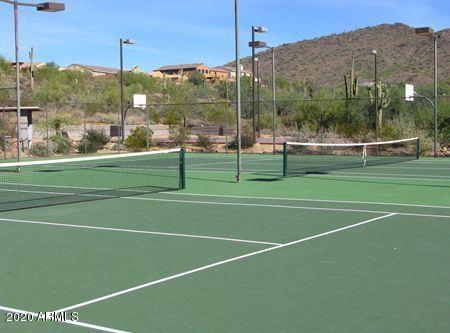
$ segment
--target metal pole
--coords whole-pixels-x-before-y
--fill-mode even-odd
[[[5,120],[6,122],[5,115],[5,107],[3,104],[2,113],[3,124],[2,129],[2,136],[3,144],[2,142],[3,150],[3,154],[5,161],[6,159],[6,139]]]
[[[45,107],[45,117],[46,135],[46,139],[45,137],[46,143],[46,149],[48,157],[50,155],[49,138],[49,132],[48,115],[48,104],[46,104]]]
[[[121,121],[120,120],[121,143],[124,139],[125,135],[125,128],[124,105],[124,94],[123,73],[123,40],[124,39],[120,38],[120,113]]]
[[[84,104],[83,111],[83,129],[84,133],[83,136],[84,150],[84,154],[87,154],[87,136],[86,119],[86,104]]]
[[[15,50],[16,72],[16,95],[17,127],[17,149],[18,153],[17,158],[20,163],[22,159],[22,149],[21,144],[22,146],[21,133],[21,102],[20,97],[21,99],[20,82],[20,73],[19,50],[19,46],[18,23],[18,2],[14,0],[14,14],[15,36]]]
[[[229,83],[227,79],[226,86],[226,96],[225,115],[225,150],[227,154],[228,152],[228,113],[229,95]]]
[[[437,50],[438,44],[437,46],[438,40],[438,35],[434,33],[434,89],[434,157],[438,157],[438,150],[437,146],[438,138],[438,109],[437,111],[438,103],[438,68],[437,70],[438,64],[438,48]]]
[[[378,129],[378,83],[377,64],[377,53],[374,54],[375,60],[375,65],[374,69],[375,73],[375,127],[376,141],[378,141],[378,134],[379,136]]]
[[[119,112],[117,117],[118,131],[118,144],[117,142],[118,150],[118,154],[122,153],[121,152],[122,136],[121,126],[120,119],[121,114]]]
[[[259,65],[260,59],[258,59],[257,63],[256,61],[257,73],[257,114],[257,130],[258,138],[260,138],[260,97],[260,78]]]
[[[255,59],[255,49],[254,45],[255,41],[255,26],[252,26],[252,125],[253,129],[252,130],[253,136],[253,140],[257,141],[256,140],[256,122],[255,115],[256,101],[255,80],[255,73],[256,71],[255,66],[256,68]]]
[[[241,170],[242,166],[241,153],[241,96],[240,92],[241,86],[240,58],[239,41],[239,11],[238,0],[235,0],[235,43],[236,81],[236,105],[237,127],[237,170],[236,179],[238,183],[241,181]]]
[[[272,104],[273,108],[272,113],[272,124],[273,144],[273,154],[277,153],[276,152],[276,100],[276,88],[275,67],[275,50],[276,49],[272,48]]]
[[[146,127],[146,150],[148,151],[150,146],[149,137],[150,130],[149,117],[149,110],[147,106],[145,108]]]
[[[182,127],[183,133],[183,148],[186,148],[187,132],[186,127],[187,129],[186,122],[186,118],[187,117],[183,116],[183,129]]]

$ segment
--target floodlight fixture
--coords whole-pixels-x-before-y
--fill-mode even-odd
[[[37,5],[36,7],[38,11],[51,12],[55,12],[64,11],[65,9],[65,4],[63,3],[50,2],[47,2],[38,4]]]
[[[132,39],[122,39],[122,43],[125,44],[131,45],[136,44],[136,41]]]
[[[258,48],[265,48],[267,47],[267,43],[262,41],[252,41],[254,42],[249,42],[249,47],[251,47],[255,49]]]
[[[270,30],[266,27],[260,26],[258,27],[254,27],[254,32],[261,33],[266,33]]]

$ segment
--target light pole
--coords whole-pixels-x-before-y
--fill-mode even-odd
[[[252,49],[252,96],[253,100],[252,107],[253,134],[253,139],[256,140],[256,129],[255,108],[256,102],[255,79],[255,71],[256,73],[255,64],[255,51],[258,46],[256,45],[264,45],[258,47],[265,47],[266,43],[258,41],[255,41],[255,33],[264,33],[268,32],[268,28],[262,26],[258,27],[252,26],[252,39],[249,45]]]
[[[125,137],[125,119],[124,100],[124,90],[123,69],[123,45],[126,44],[131,45],[135,44],[135,41],[130,39],[126,39],[120,38],[120,100],[121,120],[120,128],[121,139],[122,143]]]
[[[16,74],[16,100],[17,122],[17,138],[18,160],[20,162],[22,158],[22,150],[21,127],[21,99],[20,76],[19,46],[19,31],[18,12],[19,6],[32,7],[36,8],[38,11],[53,12],[63,11],[65,7],[64,3],[47,2],[38,4],[18,2],[19,1],[4,0],[0,0],[0,2],[6,3],[14,6],[14,18],[15,40],[15,52]]]
[[[259,62],[260,64],[259,58],[255,58],[256,66],[256,78],[257,82],[256,89],[257,101],[256,105],[257,121],[257,130],[258,138],[260,138],[260,83],[261,85],[260,80],[261,80],[260,76],[259,67]]]
[[[275,67],[275,48],[271,47],[272,59],[272,111],[272,124],[273,144],[273,154],[277,153],[276,152],[276,100],[276,88]]]
[[[269,49],[271,50],[272,70],[272,128],[273,150],[273,154],[277,153],[276,152],[276,99],[276,87],[275,66],[275,48],[273,47],[266,46],[265,48]]]
[[[239,5],[238,0],[234,0],[235,26],[235,53],[236,75],[236,107],[237,129],[236,139],[237,147],[237,168],[236,179],[238,183],[241,181],[241,172],[242,168],[241,153],[241,75],[240,66],[239,29]]]
[[[435,33],[433,29],[429,27],[425,27],[421,28],[415,28],[415,34],[433,36],[434,54],[434,101],[433,105],[434,113],[434,141],[433,150],[434,158],[438,156],[437,146],[438,138],[438,113],[437,109],[438,105],[438,40],[442,34],[438,33]]]
[[[379,90],[378,83],[378,73],[377,68],[378,64],[377,59],[377,50],[372,50],[372,54],[374,55],[374,81],[375,87],[374,91],[375,95],[374,99],[375,109],[375,129],[376,141],[378,141],[379,133],[379,125],[378,112],[379,114],[378,105],[378,94],[379,96],[378,88]]]

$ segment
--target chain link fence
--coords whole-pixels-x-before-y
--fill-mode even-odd
[[[30,156],[43,156],[100,153],[119,153],[125,151],[146,150],[172,146],[188,146],[194,150],[229,152],[235,148],[236,124],[236,103],[223,101],[179,104],[150,104],[145,108],[124,107],[126,114],[125,137],[121,139],[120,114],[120,105],[100,103],[69,103],[63,104],[51,103],[39,105],[39,111],[33,112],[33,128],[32,147],[24,143],[24,152]],[[272,100],[261,100],[255,107],[256,132],[257,144],[251,151],[256,152],[272,152],[275,137],[276,149],[281,150],[282,141],[333,143],[376,141],[374,103],[370,98],[350,100],[341,99],[297,100],[277,101],[274,106]],[[403,98],[391,98],[390,103],[382,107],[378,117],[378,140],[388,140],[419,136],[422,142],[424,156],[432,154],[434,134],[434,108],[426,98],[417,97],[414,102],[408,102]],[[10,159],[17,157],[17,121],[14,102],[0,100],[0,131],[2,159]],[[449,147],[450,97],[439,97],[438,112],[438,140],[441,156]],[[243,144],[253,136],[253,106],[251,102],[242,102],[242,126]],[[26,120],[22,119],[22,138],[28,138],[29,133]]]

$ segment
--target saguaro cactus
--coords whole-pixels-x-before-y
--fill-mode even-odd
[[[358,97],[358,81],[355,70],[354,60],[354,56],[352,56],[351,68],[350,73],[350,78],[347,77],[347,75],[344,75],[344,81],[345,85],[346,97],[347,100],[354,99]]]
[[[391,99],[389,95],[389,88],[381,83],[382,82],[378,82],[377,87],[378,94],[377,98],[378,102],[378,121],[379,127],[382,127],[383,115],[383,109],[385,109],[390,105],[391,101]],[[373,86],[368,87],[368,92],[371,104],[375,107],[375,90],[376,92],[375,85]]]

